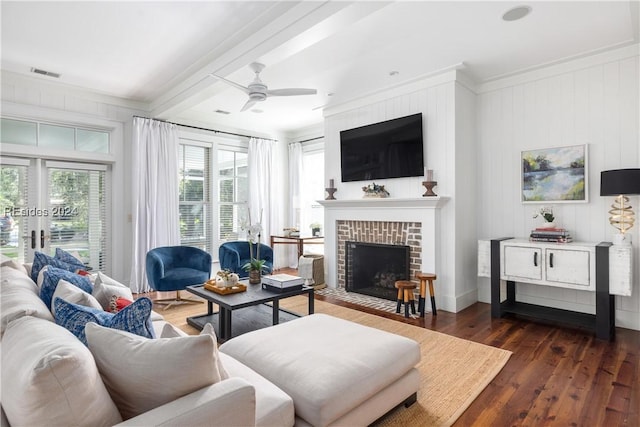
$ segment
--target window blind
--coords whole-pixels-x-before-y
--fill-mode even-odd
[[[211,253],[211,235],[212,231],[211,210],[211,196],[210,185],[211,179],[210,156],[210,148],[198,145],[179,144],[179,191],[180,233],[182,245],[198,247]]]

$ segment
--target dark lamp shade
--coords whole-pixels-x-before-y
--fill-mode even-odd
[[[601,177],[600,196],[633,195],[640,194],[640,169],[619,169],[615,170],[601,171]]]

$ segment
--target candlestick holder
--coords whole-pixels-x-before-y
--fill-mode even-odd
[[[336,200],[334,196],[334,194],[337,190],[337,188],[333,187],[329,187],[324,189],[327,191],[328,195],[325,199],[326,200]]]
[[[433,192],[433,187],[437,186],[437,181],[423,181],[422,184],[426,189],[427,190],[423,195],[423,197],[430,196],[437,196],[437,194]]]

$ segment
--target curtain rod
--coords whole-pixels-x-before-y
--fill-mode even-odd
[[[188,125],[172,122],[166,120],[151,118],[135,115],[132,117],[137,118],[148,119],[184,127],[199,130],[210,131],[215,133],[219,133],[248,138],[258,138],[273,141],[278,141],[276,139],[253,136],[240,134],[212,129]]]
[[[303,143],[312,141],[325,138],[323,137],[325,136],[318,136],[320,137],[316,137],[300,141],[293,141],[288,144],[300,143]]]

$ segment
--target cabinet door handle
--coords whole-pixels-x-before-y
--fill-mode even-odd
[[[553,265],[553,255],[555,254],[551,253],[550,254],[550,258],[549,260],[550,268],[551,268],[555,267]]]
[[[537,257],[537,252],[534,252],[533,262],[536,267],[538,266]]]

